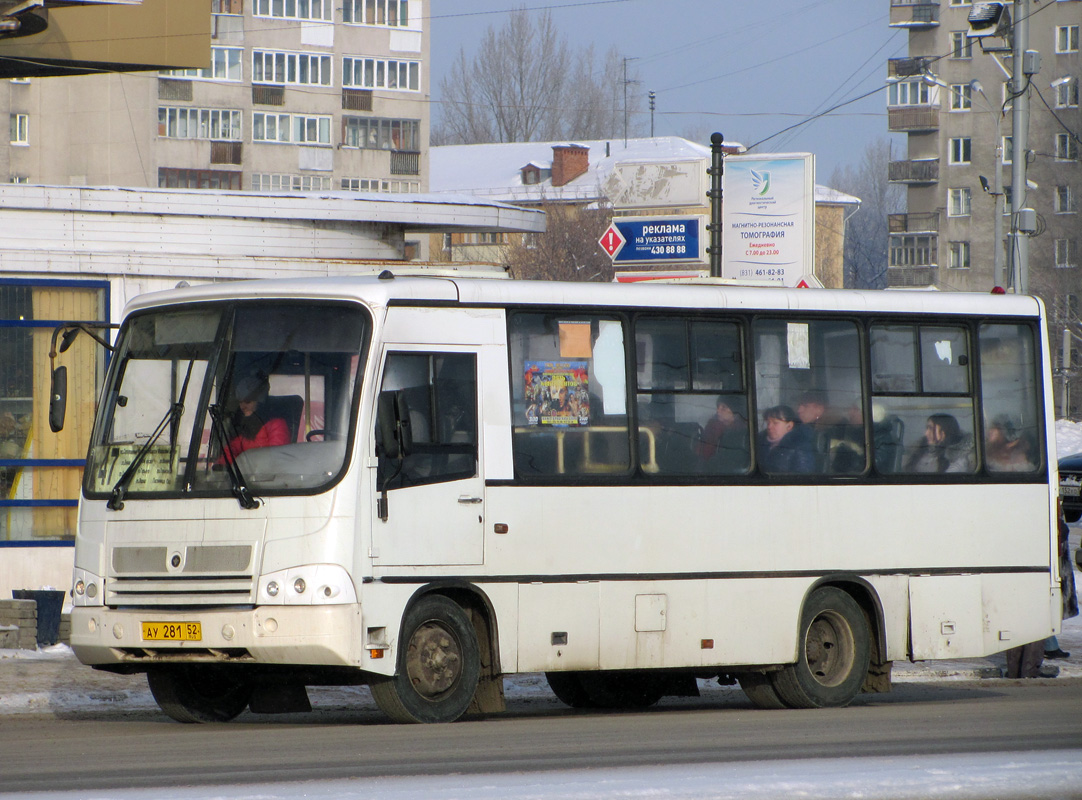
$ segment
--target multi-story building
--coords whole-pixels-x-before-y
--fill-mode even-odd
[[[968,17],[974,5],[966,0],[890,0],[890,26],[909,31],[908,56],[888,61],[888,121],[890,131],[907,134],[907,155],[889,165],[890,180],[906,185],[906,213],[890,216],[889,285],[897,287],[934,287],[945,290],[990,291],[994,285],[997,247],[1002,265],[1009,264],[1006,239],[1011,226],[1011,172],[1015,153],[1012,146],[1012,99],[1008,82],[1014,68],[1006,37],[971,38]],[[1028,49],[1040,52],[1041,70],[1029,82],[1028,189],[1024,204],[1037,212],[1036,232],[1028,239],[1028,290],[1047,302],[1054,334],[1067,326],[1080,334],[1080,299],[1082,295],[1082,138],[1082,111],[1080,105],[1082,0],[1046,0],[1029,3]],[[1007,1],[1006,10],[1015,17],[1019,8]],[[1052,337],[1053,352],[1058,351],[1062,336]],[[1079,384],[1076,395],[1082,395],[1082,369]]]
[[[212,30],[210,67],[197,69],[12,80],[0,85],[0,106],[9,108],[10,145],[0,148],[0,173],[10,181],[46,184],[256,190],[351,190],[369,192],[426,192],[429,113],[428,34],[422,15],[423,0],[210,0]]]

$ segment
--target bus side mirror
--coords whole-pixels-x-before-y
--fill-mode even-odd
[[[377,410],[377,422],[380,439],[380,454],[391,459],[401,459],[412,453],[412,433],[408,403],[402,390],[381,392],[378,399]]]
[[[52,371],[51,378],[49,416],[49,423],[53,433],[63,430],[66,412],[66,402],[67,370],[66,366],[59,366]]]

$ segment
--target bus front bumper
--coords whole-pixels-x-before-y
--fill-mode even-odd
[[[312,606],[271,606],[237,609],[119,610],[102,607],[73,607],[71,621],[71,648],[82,663],[95,666],[124,666],[133,670],[165,663],[228,663],[347,666],[383,673],[393,666],[375,658],[363,647],[360,604]]]

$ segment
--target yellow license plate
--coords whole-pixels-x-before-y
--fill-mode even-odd
[[[197,622],[142,622],[142,638],[146,641],[201,641],[201,624]]]

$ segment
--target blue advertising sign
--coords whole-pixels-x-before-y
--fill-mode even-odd
[[[612,224],[599,243],[612,257],[614,265],[627,264],[690,262],[702,261],[704,256],[702,231],[705,227],[705,216],[675,217],[654,216],[650,217],[623,217],[613,219]]]

